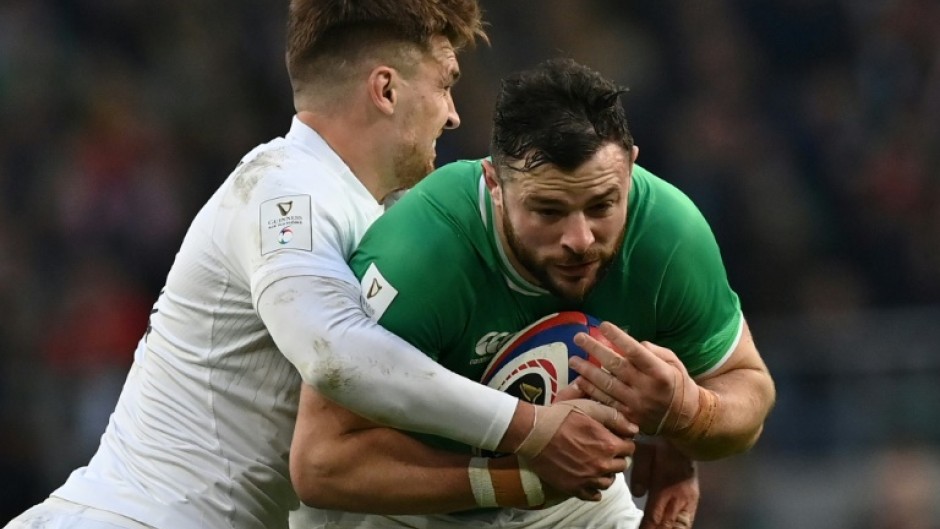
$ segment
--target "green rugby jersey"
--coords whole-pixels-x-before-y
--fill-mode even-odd
[[[639,166],[634,166],[624,244],[607,273],[583,302],[575,307],[523,279],[508,263],[494,226],[494,211],[483,178],[480,160],[453,162],[430,174],[370,227],[351,260],[351,267],[362,282],[364,305],[383,326],[400,336],[448,368],[477,381],[505,338],[546,314],[564,310],[579,310],[618,325],[639,341],[647,340],[673,350],[694,377],[718,367],[732,350],[740,334],[742,319],[738,297],[729,286],[719,250],[710,227],[689,198],[676,188]]]

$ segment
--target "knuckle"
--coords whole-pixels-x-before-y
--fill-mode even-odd
[[[653,381],[654,387],[658,390],[671,390],[675,384],[675,380],[671,368],[666,367],[666,368],[655,370]]]
[[[616,379],[612,374],[607,374],[604,383],[604,390],[609,393],[614,387]]]

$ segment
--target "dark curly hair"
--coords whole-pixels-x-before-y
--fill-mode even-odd
[[[611,142],[621,145],[629,152],[634,144],[619,96],[626,91],[597,72],[571,59],[562,58],[546,61],[532,69],[521,71],[506,78],[501,82],[494,115],[490,152],[497,167],[504,166],[513,161],[522,160],[521,166],[512,165],[514,170],[526,172],[545,164],[551,164],[566,172],[576,169],[597,152],[599,148]]]

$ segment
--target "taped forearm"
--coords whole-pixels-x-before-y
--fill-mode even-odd
[[[508,507],[523,508],[538,508],[545,505],[546,497],[541,481],[524,460],[515,456],[507,456],[498,458],[475,457],[471,459],[468,469],[469,480],[476,506],[488,508]]]
[[[316,508],[382,514],[439,514],[484,507],[508,506],[523,507],[542,505],[544,498],[539,478],[513,455],[492,461],[435,448],[402,431],[378,425],[328,400],[304,384],[301,390],[300,405],[290,453],[290,476],[296,492],[305,504]]]
[[[469,456],[436,450],[400,431],[377,426],[326,440],[318,436],[316,446],[307,446],[297,436],[291,454],[291,477],[300,499],[308,506],[317,508],[390,515],[401,514],[436,514],[470,509],[476,506],[467,473]]]
[[[682,451],[695,459],[704,460],[714,460],[746,451],[752,447],[759,437],[765,420],[773,404],[774,396],[773,384],[766,372],[748,369],[741,369],[728,372],[700,384],[693,398],[697,405],[688,409],[695,410],[666,436]]]
[[[373,421],[401,429],[437,435],[486,449],[495,449],[510,423],[517,404],[517,399],[451,372],[367,317],[361,308],[359,287],[340,280],[310,276],[279,279],[259,295],[257,309],[279,349],[296,366],[304,381],[335,402]]]
[[[302,457],[293,453],[291,476],[299,496],[306,505],[316,508],[389,515],[404,514],[442,514],[479,508],[506,507],[526,508],[543,506],[546,499],[540,478],[515,456],[495,458],[470,457],[432,448],[397,430],[380,427],[354,432],[333,445],[328,456],[303,468],[295,458]]]

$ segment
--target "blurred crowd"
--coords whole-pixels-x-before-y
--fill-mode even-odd
[[[486,155],[491,109],[500,76],[550,57],[570,55],[629,88],[624,101],[643,165],[691,194],[713,226],[730,274],[760,342],[760,321],[787,318],[827,325],[834,316],[936,307],[940,302],[940,6],[936,0],[662,0],[482,0],[492,43],[461,55],[463,75],[454,93],[463,125],[438,140],[438,163]],[[283,60],[285,1],[4,0],[0,5],[0,304],[5,314],[0,325],[0,522],[46,495],[94,450],[186,226],[202,204],[249,148],[287,132],[293,110]],[[843,527],[938,528],[935,512],[925,525],[871,522]],[[783,405],[780,431],[799,427],[800,411]],[[917,465],[890,449],[878,469]],[[919,374],[940,387],[940,362],[926,362]],[[772,369],[791,351],[772,348],[763,352]],[[940,494],[933,478],[909,497]],[[926,445],[927,469],[940,438],[926,435]],[[821,388],[837,373],[814,373]],[[804,393],[805,405],[813,406],[814,393]],[[940,340],[926,346],[940,354]],[[925,418],[940,424],[937,410]]]

